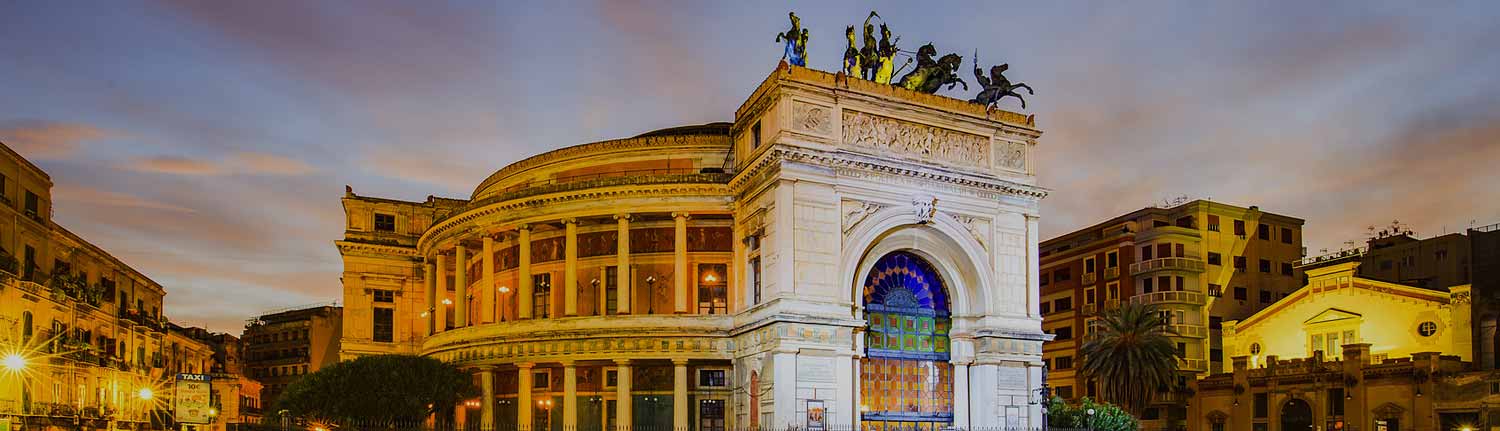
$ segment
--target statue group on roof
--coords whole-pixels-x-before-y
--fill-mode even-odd
[[[963,60],[959,54],[949,53],[938,57],[938,51],[932,43],[924,44],[914,53],[900,50],[897,45],[901,37],[893,36],[887,21],[873,10],[863,21],[861,38],[854,25],[847,26],[845,33],[847,43],[843,58],[841,74],[882,84],[893,85],[931,95],[944,88],[951,89],[960,85],[968,92],[968,85],[959,75]],[[1003,75],[1008,69],[1008,64],[992,66],[987,77],[978,63],[976,49],[973,71],[980,92],[970,102],[986,105],[987,110],[997,109],[1002,98],[1009,96],[1019,100],[1023,109],[1026,105],[1025,99],[1017,92],[1024,88],[1029,96],[1035,94],[1030,86],[1019,82],[1013,83]],[[784,33],[778,33],[776,40],[779,44],[785,41],[783,60],[794,66],[806,67],[806,50],[808,31],[801,26],[800,18],[790,12],[791,28]],[[894,77],[915,61],[915,67],[893,83]],[[895,65],[898,55],[906,55],[907,59],[899,68]],[[876,26],[871,20],[880,18],[878,40],[875,32]]]

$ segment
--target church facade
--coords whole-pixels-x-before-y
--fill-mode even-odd
[[[337,244],[344,261],[344,358],[383,353],[412,353],[437,358],[473,372],[483,395],[457,408],[456,420],[483,428],[608,429],[626,426],[705,430],[756,427],[915,429],[1042,426],[1042,333],[1037,294],[1038,203],[1048,193],[1037,185],[1032,159],[1041,133],[1029,117],[963,101],[782,64],[758,87],[734,114],[734,121],[661,130],[634,137],[567,147],[521,160],[493,173],[466,199],[435,198],[411,202],[345,193],[346,234]]]

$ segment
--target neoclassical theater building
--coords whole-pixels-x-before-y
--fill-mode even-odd
[[[344,316],[342,354],[346,358],[386,352],[432,356],[472,372],[483,395],[456,410],[459,421],[484,427],[561,430],[642,427],[713,430],[755,427],[849,427],[934,430],[944,427],[1041,427],[1042,341],[1037,292],[1038,203],[1048,192],[1036,184],[1033,156],[1040,133],[1032,118],[963,101],[782,64],[734,112],[733,122],[670,128],[627,138],[565,147],[506,165],[481,182],[467,199],[436,198],[410,202],[347,193],[342,200],[348,220],[344,239],[336,242],[343,257]]]

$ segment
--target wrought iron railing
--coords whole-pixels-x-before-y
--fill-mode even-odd
[[[1169,257],[1167,258],[1159,258],[1131,264],[1130,269],[1132,274],[1136,275],[1147,272],[1161,270],[1180,270],[1196,272],[1203,272],[1205,268],[1204,262],[1195,258],[1181,257]]]

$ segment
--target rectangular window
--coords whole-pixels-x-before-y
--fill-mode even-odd
[[[1049,285],[1051,280],[1051,273],[1042,273],[1039,279],[1039,286],[1044,287]]]
[[[1259,299],[1261,303],[1268,303],[1272,302],[1272,293],[1267,290],[1261,290],[1257,293],[1259,293]]]
[[[373,302],[382,303],[394,303],[394,291],[388,290],[383,290],[377,289],[372,291],[373,293]]]
[[[754,304],[759,304],[763,301],[762,294],[762,275],[761,258],[758,256],[749,260],[750,278],[752,293],[752,300]]]
[[[1345,400],[1344,389],[1342,388],[1332,388],[1328,390],[1328,403],[1327,414],[1333,416],[1340,416],[1344,415]]]
[[[1212,348],[1210,351],[1209,359],[1213,362],[1222,362],[1223,358],[1222,349]]]
[[[533,274],[533,296],[534,318],[549,318],[551,309],[550,302],[551,298],[550,289],[550,274]]]
[[[1234,262],[1234,269],[1241,272],[1246,271],[1247,267],[1247,261],[1246,257],[1242,256],[1234,256],[1233,260]]]
[[[546,390],[550,389],[550,370],[539,370],[533,372],[532,389],[539,389]]]
[[[1142,280],[1142,293],[1151,293],[1154,291],[1153,284],[1155,280],[1149,277],[1144,277]]]
[[[1215,215],[1208,215],[1207,218],[1208,221],[1206,230],[1216,232],[1220,231],[1220,223],[1219,216]]]
[[[1157,257],[1162,258],[1172,257],[1172,244],[1157,244]]]
[[[727,264],[698,264],[698,314],[727,314]]]
[[[1175,248],[1175,257],[1186,257],[1185,250],[1185,244],[1174,244]]]
[[[1293,244],[1294,240],[1293,236],[1292,229],[1284,227],[1280,229],[1281,238],[1280,239],[1282,243],[1289,244]]]
[[[1243,238],[1246,234],[1245,222],[1242,220],[1233,220],[1234,234]]]
[[[1281,265],[1281,275],[1286,276],[1293,276],[1293,265],[1288,262],[1282,262]]]
[[[1119,263],[1118,258],[1118,252],[1114,251],[1111,251],[1106,254],[1106,268],[1117,268]]]
[[[1065,399],[1073,399],[1073,386],[1060,386],[1055,389],[1055,396]]]
[[[1159,291],[1172,291],[1172,278],[1169,276],[1158,276],[1157,279],[1157,287]]]
[[[1148,245],[1141,247],[1141,260],[1144,261],[1153,259],[1153,248]]]
[[[1091,257],[1084,260],[1084,274],[1092,274],[1096,272],[1096,260]]]
[[[1266,393],[1257,393],[1253,395],[1252,409],[1254,418],[1264,418],[1268,417],[1268,397]]]
[[[1217,284],[1208,284],[1208,295],[1212,297],[1222,297],[1222,286]]]
[[[1054,364],[1057,370],[1068,370],[1073,368],[1073,362],[1071,356],[1060,356],[1054,359]]]
[[[393,308],[373,308],[373,341],[378,342],[384,342],[388,343],[393,341]]]
[[[1112,301],[1120,299],[1119,282],[1111,282],[1106,284],[1106,299]]]
[[[1040,314],[1046,315],[1051,313],[1051,301],[1045,301],[1040,303]]]
[[[22,276],[27,281],[35,281],[35,270],[38,269],[36,262],[36,251],[31,245],[24,246]],[[123,303],[120,305],[124,306],[127,305]]]
[[[1246,287],[1238,286],[1234,288],[1234,299],[1239,300],[1246,300],[1248,297],[1248,292]]]
[[[1055,337],[1054,340],[1059,341],[1072,339],[1072,329],[1070,326],[1055,328],[1054,333]]]
[[[1054,275],[1054,281],[1057,282],[1068,281],[1071,277],[1069,268],[1063,268],[1055,271],[1053,275]]]
[[[1209,329],[1217,330],[1222,328],[1222,316],[1209,316]]]
[[[751,127],[752,138],[751,143],[751,150],[756,149],[761,146],[762,136],[761,125],[759,121],[756,121]]]
[[[1259,267],[1260,272],[1269,274],[1272,271],[1271,266],[1272,266],[1270,261],[1266,259],[1258,259]]]
[[[1175,348],[1177,356],[1182,357],[1187,357],[1186,350],[1186,344],[1182,342],[1177,342]]]
[[[1091,286],[1085,289],[1084,294],[1084,304],[1096,304],[1096,289]]]
[[[1055,311],[1060,312],[1071,311],[1071,298],[1061,298],[1055,301]]]
[[[615,315],[618,310],[619,291],[618,290],[618,266],[609,266],[605,268],[605,312],[606,315]]]
[[[701,399],[698,417],[700,422],[699,431],[725,431],[725,401],[718,399]]]
[[[39,216],[40,208],[40,200],[38,195],[28,190],[25,194],[24,210],[27,215],[34,216]]]
[[[395,215],[376,213],[374,216],[374,230],[382,232],[395,232]]]
[[[710,369],[708,370],[699,370],[699,378],[698,387],[723,387],[727,386],[726,371],[721,369]]]
[[[1271,241],[1270,226],[1263,224],[1258,224],[1257,233],[1257,239]]]

